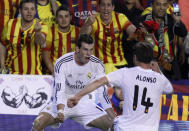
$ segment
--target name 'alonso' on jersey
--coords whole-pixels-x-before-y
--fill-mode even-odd
[[[150,69],[144,69],[138,66],[137,67],[129,68],[123,68],[107,75],[108,81],[115,86],[121,87],[124,95],[123,115],[120,118],[118,122],[123,128],[124,126],[124,130],[135,131],[158,131],[159,122],[160,118],[160,102],[161,94],[164,93],[171,93],[173,90],[172,86],[168,79],[162,74],[155,72]]]

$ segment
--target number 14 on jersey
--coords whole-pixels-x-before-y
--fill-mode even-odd
[[[141,103],[141,105],[145,106],[145,110],[144,113],[148,113],[149,107],[152,107],[153,105],[154,104],[150,102],[151,97],[150,99],[148,96],[147,101],[145,101],[146,97],[147,90],[146,86],[143,90],[142,98]],[[133,107],[134,112],[137,108],[138,101],[139,87],[138,85],[135,85],[134,95],[133,106]]]

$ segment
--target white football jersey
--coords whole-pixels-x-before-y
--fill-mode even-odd
[[[55,77],[55,85],[56,91],[55,95],[57,100],[57,104],[67,104],[67,99],[74,95],[83,89],[86,85],[90,83],[96,79],[105,75],[104,72],[104,66],[102,62],[96,57],[92,55],[90,58],[89,62],[84,65],[81,66],[77,64],[76,63],[74,59],[74,52],[72,52],[64,55],[57,60],[54,67]],[[85,96],[86,99],[92,99],[95,103],[96,99],[95,96],[98,96],[98,99],[102,105],[104,109],[110,108],[111,107],[111,103],[108,97],[107,91],[105,87],[102,87],[97,90]]]
[[[109,74],[107,76],[108,81],[115,86],[121,87],[124,95],[123,115],[119,117],[119,123],[124,129],[122,130],[136,131],[140,130],[141,131],[157,131],[159,126],[160,114],[160,101],[161,95],[163,92],[167,93],[171,93],[173,90],[172,86],[168,79],[162,74],[153,71],[149,69],[144,69],[138,66],[137,67],[129,68],[123,68]]]

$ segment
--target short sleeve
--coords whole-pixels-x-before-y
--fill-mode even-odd
[[[47,36],[46,37],[46,47],[42,49],[44,50],[47,51],[50,51],[52,44],[53,40],[52,42],[52,32],[50,27],[49,27]]]
[[[48,32],[48,26],[45,24],[43,24],[40,22],[42,26],[41,32],[45,35],[45,38],[47,36]]]
[[[96,77],[97,79],[102,77],[105,76],[105,70],[104,65],[101,61],[97,66],[97,76]]]
[[[54,72],[55,76],[54,80],[55,78],[55,83],[54,85],[56,90],[56,94],[55,96],[57,99],[57,104],[62,104],[66,105],[66,101],[67,101],[65,93],[65,78],[66,80],[65,75],[65,73],[63,69],[64,68],[62,68],[58,66],[59,64],[57,61],[54,68],[56,68],[55,73]]]
[[[117,86],[121,88],[122,78],[123,78],[124,68],[120,69],[117,69],[119,70],[112,72],[107,75],[106,76],[110,84],[114,85],[112,86]]]
[[[96,18],[95,22],[91,25],[92,29],[92,34],[94,34],[97,30],[100,19],[100,15],[98,14],[96,14]],[[86,20],[87,22],[87,19]]]
[[[120,13],[119,13],[118,17],[120,22],[121,28],[125,30],[127,30],[128,27],[132,24],[129,20],[124,14]]]
[[[2,36],[0,36],[1,38],[0,37],[0,42],[6,47],[8,42],[7,41],[7,35],[8,31],[7,33],[8,27],[9,26],[5,26],[3,29]]]
[[[163,93],[168,94],[173,92],[173,88],[172,85],[168,79],[162,74],[161,73],[162,77],[163,80],[161,81],[163,82],[162,91]]]

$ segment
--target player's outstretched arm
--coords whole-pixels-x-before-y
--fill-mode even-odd
[[[96,80],[88,85],[82,90],[73,97],[69,98],[67,102],[68,107],[72,108],[73,107],[74,107],[83,96],[93,91],[101,86],[102,86],[109,83],[107,78],[105,76],[101,78],[97,80]]]

